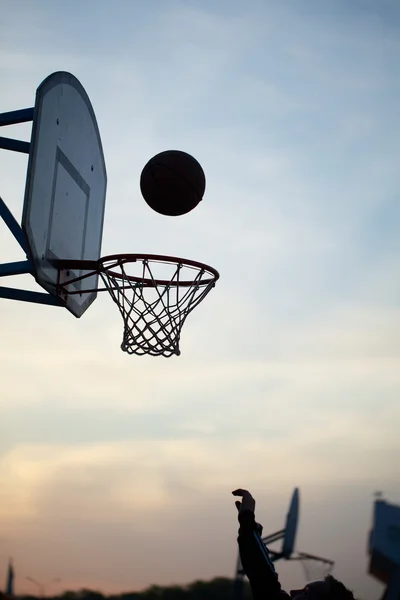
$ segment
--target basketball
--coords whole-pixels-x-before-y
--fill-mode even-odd
[[[144,167],[140,179],[141,192],[147,204],[158,213],[169,216],[178,216],[186,214],[195,208],[202,199],[205,191],[206,181],[203,169],[196,159],[183,151],[169,150],[160,153],[153,157]]]

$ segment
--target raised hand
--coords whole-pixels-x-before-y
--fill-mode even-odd
[[[255,501],[249,491],[240,488],[233,491],[232,494],[235,496],[241,496],[243,501],[236,501],[235,504],[239,512],[250,511],[254,513],[255,511]]]

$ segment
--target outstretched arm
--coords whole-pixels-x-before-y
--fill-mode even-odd
[[[253,594],[254,600],[281,600],[289,595],[282,591],[273,563],[270,558],[269,553],[261,538],[261,529],[255,520],[255,501],[247,490],[238,489],[233,492],[233,495],[242,497],[242,501],[236,501],[235,503],[238,510],[238,519],[240,524],[238,540],[240,556],[244,571],[249,580]]]

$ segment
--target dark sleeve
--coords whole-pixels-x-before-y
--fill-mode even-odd
[[[260,533],[260,528],[255,521],[254,512],[246,511],[239,514],[239,520],[240,526],[238,539],[240,558],[244,572],[249,580],[253,595],[254,600],[287,600],[288,594],[282,591],[277,574],[266,547],[262,540]]]

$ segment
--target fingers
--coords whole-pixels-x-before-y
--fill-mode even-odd
[[[235,496],[242,496],[242,502],[237,501],[235,504],[237,508],[240,512],[244,512],[248,511],[255,512],[255,501],[250,492],[241,488],[238,488],[231,493]]]
[[[233,495],[236,496],[242,496],[252,495],[247,490],[241,489],[240,488],[233,491],[232,492]]]

